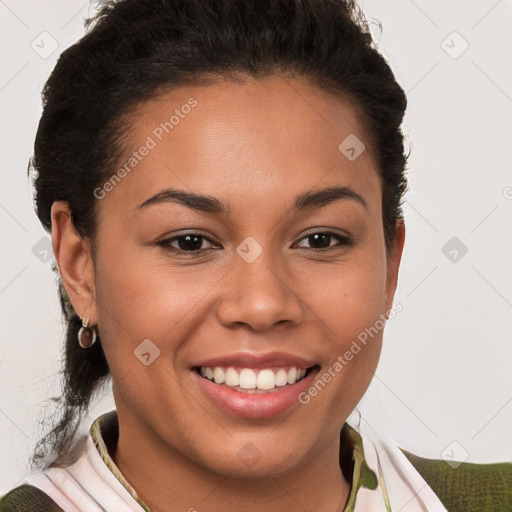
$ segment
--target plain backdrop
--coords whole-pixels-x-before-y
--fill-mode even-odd
[[[512,170],[512,3],[508,0],[366,0],[360,2],[369,17],[382,22],[382,34],[375,22],[371,30],[408,96],[409,106],[403,127],[411,153],[408,174],[410,183],[404,206],[407,238],[396,299],[404,308],[386,327],[382,357],[374,379],[359,408],[362,418],[382,434],[408,450],[427,457],[487,462],[512,460],[512,263]],[[60,351],[64,335],[51,261],[50,242],[32,209],[32,194],[25,173],[41,111],[40,92],[60,53],[84,33],[83,20],[96,10],[83,0],[0,0],[0,131],[0,495],[18,483],[28,471],[27,460],[38,435],[38,421],[48,410],[49,398],[59,393]],[[115,406],[110,393],[102,394],[91,411],[90,420]]]

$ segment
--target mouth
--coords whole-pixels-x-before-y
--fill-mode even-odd
[[[317,365],[305,368],[293,366],[287,367],[251,368],[245,367],[222,366],[206,367],[208,366],[195,367],[194,369],[202,378],[221,386],[241,393],[254,394],[265,394],[277,392],[294,385],[306,378]]]
[[[225,357],[199,362],[191,367],[191,375],[207,403],[227,413],[251,419],[262,418],[269,418],[280,415],[292,407],[299,405],[299,397],[313,384],[315,377],[320,371],[320,366],[313,361],[281,353],[274,353],[265,355],[245,353],[240,353]]]

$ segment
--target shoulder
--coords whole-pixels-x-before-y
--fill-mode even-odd
[[[423,458],[401,449],[404,454],[435,493],[449,512],[501,512],[512,511],[512,463],[494,463],[490,464],[456,463],[450,464],[443,460]]]
[[[50,497],[37,487],[28,484],[24,484],[11,490],[7,494],[0,498],[0,512],[64,512]]]

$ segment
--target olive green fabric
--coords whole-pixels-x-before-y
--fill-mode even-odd
[[[0,512],[64,512],[52,499],[39,489],[33,486],[25,484],[15,488],[6,494],[0,501]]]
[[[351,487],[347,503],[343,512],[354,512],[358,493],[360,488],[363,487],[373,490],[377,489],[378,483],[376,475],[368,466],[365,458],[362,439],[359,433],[346,422],[341,430],[340,441],[340,466],[346,479],[350,482]],[[347,460],[351,460],[350,473],[347,473],[344,468]]]
[[[442,460],[425,459],[403,450],[404,454],[435,493],[449,512],[512,512],[512,463],[475,464],[471,463],[462,463],[456,467]]]

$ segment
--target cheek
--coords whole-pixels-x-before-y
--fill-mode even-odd
[[[118,407],[128,404],[143,417],[148,416],[148,411],[161,411],[163,394],[168,406],[174,410],[182,410],[179,394],[171,392],[176,379],[173,361],[179,354],[184,340],[193,338],[198,324],[196,305],[204,294],[205,278],[199,283],[199,276],[193,272],[174,272],[162,265],[148,264],[134,252],[120,262],[108,257],[97,263],[97,297],[102,344],[113,377],[115,398]]]
[[[318,283],[321,293],[315,294],[319,303],[315,308],[322,313],[331,332],[339,341],[336,348],[342,350],[349,341],[358,337],[360,333],[374,325],[385,311],[386,299],[386,273],[385,256],[379,248],[372,250],[362,250],[346,265],[341,265],[336,268],[331,267],[329,271],[324,275],[322,281]]]
[[[118,247],[117,255],[122,254],[123,258],[108,256],[116,253],[107,248],[97,262],[97,297],[99,316],[100,334],[105,353],[117,390],[131,403],[138,402],[141,408],[148,406],[147,397],[151,396],[156,400],[161,393],[165,393],[169,404],[179,399],[179,394],[172,394],[170,385],[174,383],[183,367],[184,353],[190,349],[190,340],[205,339],[206,322],[212,322],[212,293],[225,271],[189,266],[172,266],[164,256],[152,255],[150,259],[143,252],[131,247],[125,251]],[[150,356],[142,356],[149,352]]]
[[[211,274],[198,272],[191,267],[178,269],[169,267],[164,261],[146,263],[134,253],[132,257],[126,258],[121,262],[104,261],[98,266],[97,301],[100,306],[100,325],[105,328],[107,341],[117,345],[123,345],[123,350],[128,346],[133,350],[138,343],[145,339],[151,339],[159,346],[172,344],[172,338],[179,338],[178,334],[187,328],[187,320],[193,313],[204,294],[204,290],[213,287],[216,281]]]
[[[374,255],[361,256],[350,268],[341,268],[326,281],[322,287],[322,303],[317,305],[318,311],[323,311],[322,319],[328,328],[329,359],[325,363],[323,370],[319,376],[331,391],[323,394],[325,405],[333,410],[339,410],[340,417],[349,414],[357,404],[369,385],[378,362],[382,343],[382,336],[385,325],[385,313],[386,267],[378,250]],[[321,384],[316,388],[322,388]]]

